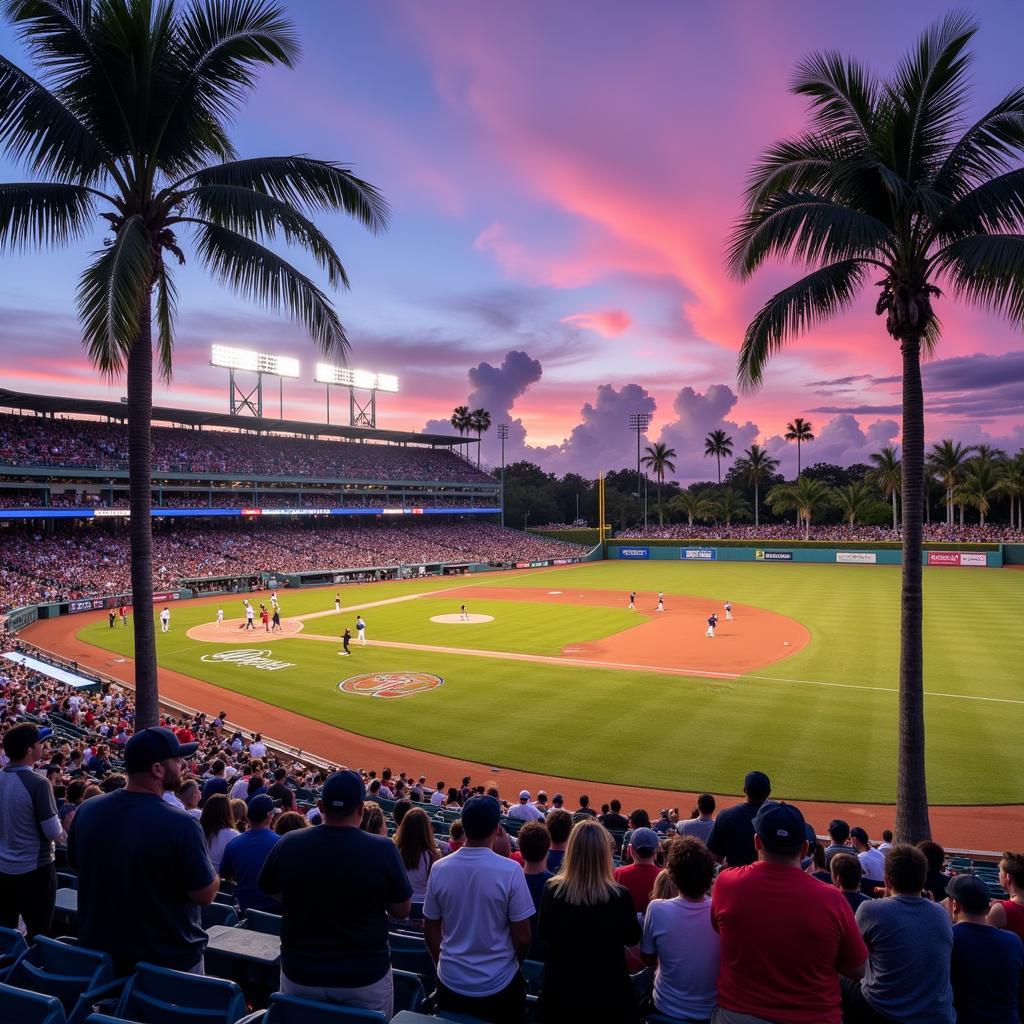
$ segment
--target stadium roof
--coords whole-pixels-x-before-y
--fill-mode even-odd
[[[311,435],[352,440],[367,440],[452,447],[474,443],[476,439],[464,436],[369,428],[262,417],[248,416],[154,406],[151,419],[156,423],[285,434]],[[53,415],[94,416],[124,421],[127,417],[127,407],[123,402],[30,394],[0,388],[0,407]]]

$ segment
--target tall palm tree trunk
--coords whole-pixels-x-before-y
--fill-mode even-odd
[[[151,299],[147,292],[140,318],[139,333],[128,357],[126,379],[128,423],[130,532],[130,555],[135,653],[135,677],[136,729],[157,725],[159,720],[157,668],[153,611],[153,568],[151,514],[152,441],[151,434],[153,367]]]
[[[895,532],[897,528],[897,503],[896,490],[894,487],[891,492],[892,504],[893,531]]]
[[[721,484],[721,458],[720,453],[716,453],[717,469],[718,481],[719,487]]]
[[[661,491],[663,474],[659,474],[657,489],[657,499],[659,519],[659,525],[664,526],[664,517],[661,498]]]
[[[801,441],[799,437],[797,438],[798,452],[798,480],[802,472],[801,465]]]
[[[759,488],[756,478],[754,483],[755,493],[755,502],[754,506],[755,520],[755,527],[759,527]]]
[[[931,837],[926,783],[924,715],[922,619],[922,502],[924,463],[924,417],[920,362],[920,337],[915,335],[902,340],[903,440],[902,480],[903,506],[900,681],[899,692],[899,748],[895,829],[897,842],[914,843]]]

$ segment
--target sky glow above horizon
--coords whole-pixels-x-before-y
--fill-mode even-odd
[[[710,478],[714,461],[703,459],[703,434],[723,426],[740,449],[761,440],[795,473],[796,452],[779,437],[793,416],[810,418],[818,435],[803,461],[857,462],[900,436],[899,352],[874,313],[875,290],[868,288],[851,312],[808,335],[772,361],[760,392],[740,395],[735,380],[736,353],[748,320],[771,293],[801,272],[782,264],[739,284],[724,272],[722,254],[749,168],[766,145],[805,125],[804,103],[786,90],[794,63],[809,52],[835,48],[887,73],[926,26],[951,8],[928,3],[815,4],[802,2],[505,4],[388,2],[370,5],[288,0],[304,53],[298,68],[265,73],[233,132],[241,155],[303,152],[345,162],[383,191],[393,210],[391,230],[375,237],[340,216],[320,219],[353,280],[351,292],[334,295],[352,344],[351,367],[399,376],[401,393],[378,396],[379,426],[440,430],[456,404],[482,405],[511,427],[506,458],[528,458],[555,472],[595,472],[634,464],[630,412],[653,413],[649,437],[677,448],[678,479]],[[98,381],[83,351],[73,303],[78,274],[103,237],[102,221],[94,236],[64,251],[0,254],[0,380],[4,387],[59,395],[117,399],[124,385]],[[319,355],[299,327],[221,290],[192,258],[177,274],[179,301],[174,381],[156,388],[157,403],[227,411],[227,374],[207,365],[214,342],[297,357],[303,379],[284,383],[285,416],[324,420],[325,387],[312,382]],[[1024,445],[1024,340],[1012,324],[940,299],[944,333],[936,359],[925,367],[929,439],[993,440],[1014,451]],[[1012,0],[969,4],[978,18],[971,113],[985,110],[1024,80],[1024,16]],[[29,66],[9,27],[0,27],[0,53]],[[0,180],[24,180],[25,173],[0,155]],[[493,429],[484,444],[485,461],[496,461],[499,442]],[[342,392],[335,392],[330,419],[343,417]],[[310,262],[291,250],[288,258],[316,275]]]

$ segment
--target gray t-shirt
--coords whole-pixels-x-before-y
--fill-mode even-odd
[[[61,835],[61,829],[52,788],[48,782],[27,766],[12,767],[8,765],[0,774],[0,873],[11,875],[25,874],[53,862],[53,841]]]
[[[696,837],[706,844],[711,834],[714,824],[714,818],[705,819],[698,818],[681,821],[677,826],[677,830],[680,835]]]
[[[856,921],[870,952],[861,989],[869,1005],[877,1012],[894,1021],[916,1024],[955,1024],[950,977],[950,966],[953,937],[951,921],[942,906],[922,897],[901,895],[862,903],[856,913]]]

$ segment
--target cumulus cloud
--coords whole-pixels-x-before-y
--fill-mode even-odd
[[[899,434],[899,423],[893,419],[877,419],[863,429],[854,415],[845,412],[836,415],[817,431],[814,441],[802,445],[802,463],[804,467],[820,463],[831,463],[845,466],[868,461],[871,454],[895,442]],[[780,471],[789,478],[795,477],[797,468],[796,443],[786,441],[780,434],[767,439],[766,447],[773,456],[780,459]]]

